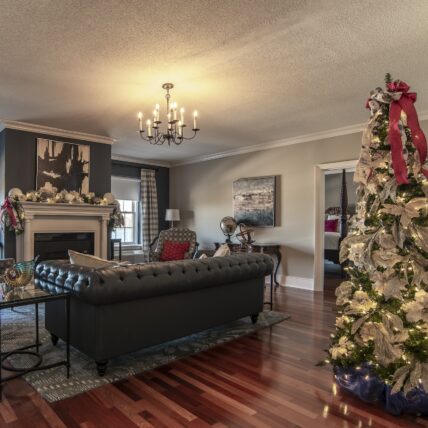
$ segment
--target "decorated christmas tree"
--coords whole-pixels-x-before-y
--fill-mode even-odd
[[[427,390],[428,391],[428,172],[424,169],[427,153],[426,139],[420,127],[414,105],[416,94],[410,92],[407,84],[399,80],[393,81],[387,73],[385,89],[378,88],[371,92],[367,105],[371,113],[370,119],[363,133],[362,148],[354,179],[358,183],[356,215],[350,221],[348,236],[342,242],[340,252],[341,263],[346,262],[348,277],[336,290],[338,316],[327,361],[333,364],[337,381],[341,386],[368,401],[382,401],[388,410],[394,413],[403,411],[428,412]],[[415,408],[415,400],[421,405],[426,409]]]

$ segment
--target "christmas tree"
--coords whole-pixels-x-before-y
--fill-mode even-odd
[[[338,315],[327,362],[331,362],[335,366],[336,378],[370,379],[375,378],[384,385],[390,396],[400,392],[403,397],[411,391],[428,392],[428,189],[427,172],[424,168],[427,152],[426,139],[420,128],[414,105],[416,94],[409,92],[409,86],[401,81],[394,81],[386,74],[386,89],[378,88],[371,93],[366,105],[371,111],[370,119],[363,134],[361,152],[354,179],[359,185],[357,193],[358,199],[355,216],[350,220],[348,236],[342,241],[340,252],[341,263],[346,262],[348,277],[336,290]],[[363,378],[357,376],[359,371],[363,373]]]

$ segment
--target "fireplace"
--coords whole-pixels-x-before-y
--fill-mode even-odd
[[[94,233],[81,232],[83,233],[34,233],[34,255],[39,255],[39,260],[68,259],[68,249],[87,254],[94,254]]]
[[[16,237],[17,250],[16,257],[18,261],[31,260],[35,255],[40,254],[42,259],[60,259],[68,258],[67,250],[71,249],[81,252],[86,252],[105,259],[107,258],[107,243],[108,237],[107,225],[113,207],[83,204],[52,204],[28,202],[23,202],[25,217],[24,233]]]

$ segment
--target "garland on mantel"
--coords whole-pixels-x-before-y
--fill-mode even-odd
[[[1,207],[0,216],[0,220],[6,230],[11,231],[18,235],[24,232],[25,211],[21,202],[32,202],[48,204],[64,203],[73,204],[83,204],[103,206],[114,206],[113,210],[110,215],[108,226],[113,229],[124,225],[124,217],[120,210],[120,205],[112,193],[107,193],[102,197],[98,197],[92,192],[81,194],[75,191],[68,192],[67,190],[58,191],[56,187],[48,188],[44,187],[36,191],[31,191],[24,194],[20,188],[12,188]]]

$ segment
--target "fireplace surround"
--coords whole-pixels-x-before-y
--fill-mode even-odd
[[[68,234],[84,234],[92,234],[93,238],[92,254],[99,257],[107,258],[107,225],[110,214],[113,210],[113,206],[99,206],[83,204],[66,204],[58,203],[54,204],[27,202],[22,203],[25,213],[25,217],[24,232],[16,237],[16,257],[18,261],[29,260],[36,256],[35,249],[40,234],[54,234],[59,239],[60,234],[66,234],[67,236],[63,236],[63,244],[62,253],[68,250],[68,246],[72,245],[67,239]],[[91,249],[90,246],[80,248],[89,253]],[[59,251],[56,257],[59,257]]]

